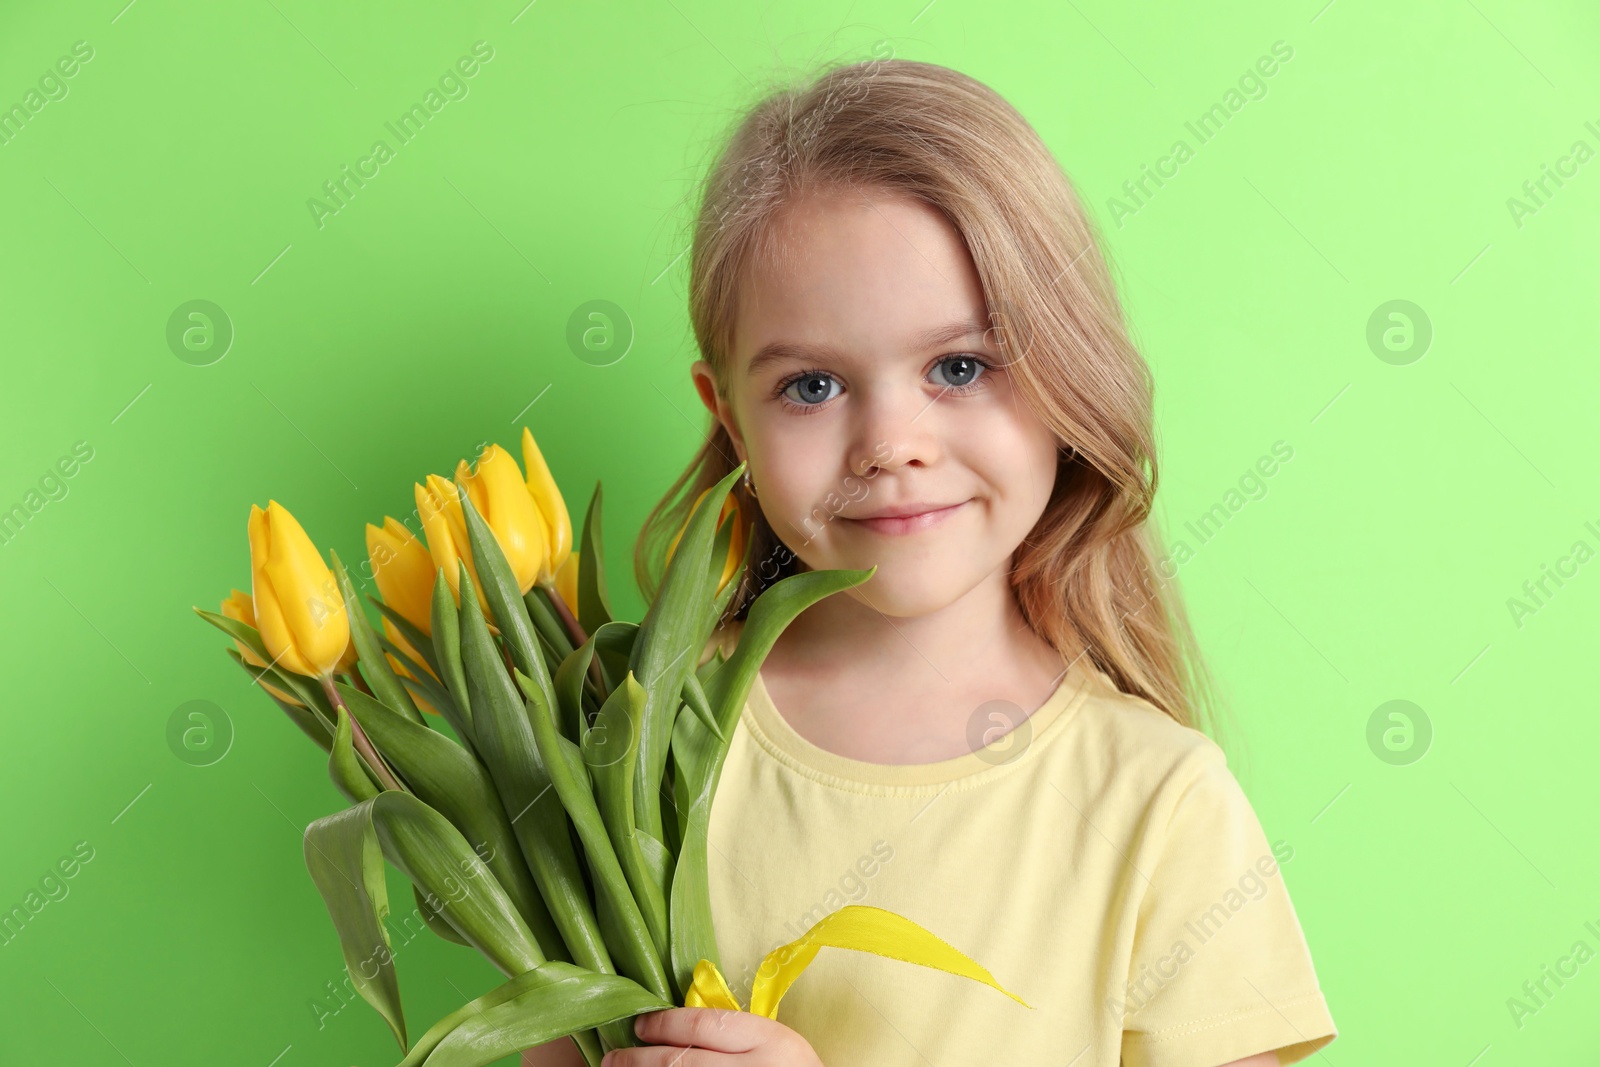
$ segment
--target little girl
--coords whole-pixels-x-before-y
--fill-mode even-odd
[[[781,1001],[780,1017],[680,1007],[640,1016],[636,1029],[647,1047],[609,1053],[605,1067],[966,1067],[985,1063],[1067,1067],[1259,1067],[1302,1060],[1337,1037],[1273,849],[1217,744],[1195,726],[1204,676],[1176,589],[1158,572],[1159,538],[1146,524],[1157,482],[1149,371],[1128,337],[1094,228],[1061,169],[1033,128],[991,88],[942,66],[890,59],[835,68],[801,91],[775,93],[742,119],[709,176],[693,239],[689,304],[701,355],[692,372],[714,432],[647,523],[637,558],[641,586],[653,596],[663,548],[701,491],[747,461],[737,500],[753,541],[752,563],[719,639],[730,654],[749,603],[764,587],[802,569],[878,568],[870,580],[811,606],[784,631],[758,675],[721,774],[710,823],[711,902],[723,972],[743,1004],[762,958],[844,904],[867,903],[906,916],[974,959],[1029,1006],[964,977],[862,952],[824,948]]]

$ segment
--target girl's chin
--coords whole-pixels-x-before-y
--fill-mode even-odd
[[[956,582],[930,582],[926,574],[915,574],[905,578],[881,565],[872,579],[844,591],[863,605],[882,615],[892,618],[914,618],[934,613],[956,601],[969,587]]]

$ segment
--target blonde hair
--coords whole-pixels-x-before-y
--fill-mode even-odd
[[[693,230],[688,305],[698,347],[726,398],[734,365],[731,345],[740,281],[776,250],[774,219],[785,206],[814,191],[855,188],[913,197],[942,212],[961,235],[976,268],[1014,387],[1060,441],[1056,487],[1041,517],[1015,554],[1011,581],[1029,626],[1070,659],[1083,654],[1119,687],[1190,727],[1209,718],[1211,683],[1177,591],[1154,566],[1160,537],[1146,525],[1157,486],[1151,373],[1129,336],[1094,226],[1057,161],[1029,123],[995,91],[963,73],[920,61],[885,59],[831,66],[803,85],[773,88],[739,118],[705,177]],[[706,442],[648,516],[634,549],[635,576],[647,600],[658,590],[667,544],[686,521],[695,500],[738,464],[729,434],[713,417]],[[775,535],[741,481],[734,494],[751,539],[751,562],[729,615],[740,619],[761,589],[806,567]]]

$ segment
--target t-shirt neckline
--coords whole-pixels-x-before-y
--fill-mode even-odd
[[[1001,775],[1031,759],[1081,703],[1092,679],[1079,659],[1068,665],[1051,695],[1019,725],[983,748],[944,760],[911,764],[880,764],[839,755],[813,744],[791,726],[777,709],[759,670],[751,687],[744,718],[756,742],[781,761],[815,778],[869,786],[913,786],[940,785]],[[1030,731],[1024,748],[1019,754],[1014,751],[1019,731]]]

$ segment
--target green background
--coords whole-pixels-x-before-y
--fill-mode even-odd
[[[1507,201],[1582,142],[1600,151],[1600,14],[1584,3],[1296,4],[935,3],[353,4],[6,3],[0,22],[0,107],[19,102],[78,40],[94,54],[0,151],[4,416],[0,509],[23,503],[78,441],[94,454],[0,551],[7,734],[0,909],[18,905],[80,840],[94,855],[0,952],[5,1063],[384,1064],[399,1058],[379,1016],[359,1001],[319,1023],[311,1002],[342,974],[337,939],[300,858],[302,827],[342,805],[317,752],[223,655],[224,639],[190,613],[248,585],[248,507],[276,498],[348,562],[363,559],[362,525],[412,513],[411,483],[530,425],[576,510],[604,478],[608,563],[621,615],[637,618],[630,534],[697,445],[707,421],[690,385],[685,251],[695,184],[723,126],[781,68],[886,54],[950,64],[995,86],[1040,129],[1103,227],[1135,331],[1157,379],[1161,524],[1196,550],[1178,576],[1236,722],[1229,758],[1271,837],[1294,848],[1284,871],[1340,1033],[1323,1063],[1572,1063],[1600,1038],[1600,961],[1591,958],[1520,1026],[1507,1003],[1581,941],[1600,952],[1600,864],[1594,844],[1600,728],[1593,685],[1600,579],[1600,480],[1594,472],[1600,160],[1589,160],[1519,223]],[[494,57],[333,216],[316,223],[306,203],[371,145],[480,39]],[[395,942],[412,1031],[499,982],[487,962],[427,935]],[[220,306],[235,335],[222,359],[196,367],[168,348],[168,318],[193,299]],[[224,759],[194,767],[168,747],[167,722],[191,699],[217,704],[233,733]],[[1218,101],[1279,40],[1294,53],[1205,145],[1184,126]],[[1368,320],[1393,299],[1420,307],[1433,336],[1422,358],[1368,345]],[[1119,226],[1112,198],[1183,138],[1194,156]],[[567,323],[592,299],[621,307],[611,351],[574,352]],[[1368,739],[1375,712],[1391,699],[1414,702],[1411,749]],[[1519,624],[1508,601],[1558,564],[1571,576]],[[1248,471],[1281,440],[1293,453],[1250,497]],[[1220,503],[1225,520],[1202,545],[1184,528]]]

